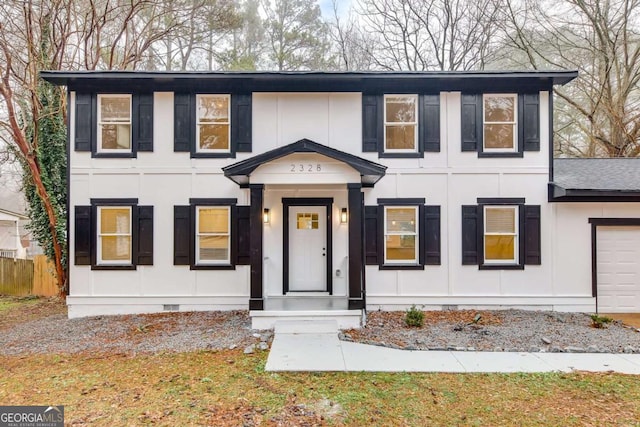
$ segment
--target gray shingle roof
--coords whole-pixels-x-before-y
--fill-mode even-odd
[[[592,190],[633,191],[640,191],[640,158],[563,158],[554,160],[554,184],[566,190]]]

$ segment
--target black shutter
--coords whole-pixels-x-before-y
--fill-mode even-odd
[[[153,206],[138,206],[138,244],[136,265],[153,265],[153,242],[154,238],[153,213]]]
[[[441,265],[441,236],[440,213],[440,206],[424,206],[424,222],[422,236],[424,244],[424,265]]]
[[[362,95],[362,108],[363,120],[362,125],[363,143],[362,152],[374,152],[382,151],[383,137],[383,99],[382,95]]]
[[[462,205],[462,265],[478,265],[479,261],[478,246],[479,241],[478,236],[479,225],[478,206],[474,205]]]
[[[191,239],[191,206],[174,206],[174,265],[190,265],[190,255],[191,249],[190,245]]]
[[[232,152],[252,152],[252,94],[233,94],[231,97],[231,138]]]
[[[75,206],[74,239],[74,259],[75,265],[91,265],[92,233],[92,206]]]
[[[482,127],[483,123],[482,118],[482,96],[478,94],[462,94],[461,99],[461,125],[462,151],[477,151],[478,147],[482,147]]]
[[[134,151],[153,151],[153,107],[154,97],[153,93],[142,93],[133,95],[133,103],[132,132],[133,137],[132,146]]]
[[[192,134],[195,133],[195,111],[192,111],[193,97],[191,94],[174,93],[174,152],[190,152],[192,143]]]
[[[365,255],[365,265],[379,265],[378,252],[378,206],[364,206],[364,233]]]
[[[523,145],[524,151],[540,151],[540,133],[539,100],[539,94],[522,94],[519,98],[523,107],[522,110],[522,115],[519,121],[522,131]]]
[[[96,121],[94,104],[96,96],[88,93],[76,93],[75,102],[75,143],[74,145],[75,151],[91,151],[92,141],[96,131]]]
[[[435,95],[425,95],[421,96],[422,101],[420,126],[421,130],[420,135],[422,139],[421,146],[424,152],[440,152],[440,94]]]
[[[524,264],[531,265],[541,265],[541,234],[540,211],[540,205],[525,205],[524,208],[525,215],[524,224],[524,251],[525,253]]]
[[[238,243],[236,265],[250,265],[250,206],[237,206]]]

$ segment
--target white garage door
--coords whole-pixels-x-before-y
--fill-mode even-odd
[[[597,297],[598,311],[605,313],[640,312],[640,227],[634,226],[598,226],[597,231]]]

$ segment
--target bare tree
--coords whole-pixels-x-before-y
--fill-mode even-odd
[[[375,35],[375,43],[370,54],[377,68],[385,70],[460,70],[483,69],[495,34],[494,20],[497,14],[498,5],[492,0],[358,0],[357,11],[363,23],[363,29],[366,33]]]
[[[339,8],[339,0],[332,0],[332,20],[330,23],[330,34],[333,47],[336,51],[337,64],[337,68],[341,70],[370,70],[373,66],[373,59],[371,54],[374,50],[374,40],[369,36],[363,32],[351,7],[347,15],[343,16]]]
[[[514,53],[505,59],[507,64],[526,64],[535,68],[562,68],[579,70],[579,78],[570,86],[554,89],[558,99],[558,120],[561,131],[556,133],[556,155],[576,156],[634,157],[640,154],[640,0],[563,0],[550,2],[529,1],[523,2],[508,2],[503,21],[507,24],[504,31],[506,51]]]

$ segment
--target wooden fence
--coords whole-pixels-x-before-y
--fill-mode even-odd
[[[34,267],[34,262],[29,260],[6,258],[0,258],[0,294],[19,296],[30,295],[32,290]]]
[[[33,258],[34,266],[32,294],[42,296],[54,296],[58,295],[57,279],[55,273],[55,267],[53,263],[47,259],[46,255],[37,255]]]
[[[54,264],[47,260],[46,255],[36,255],[33,260],[28,260],[8,258],[0,258],[0,294],[16,296],[34,295],[45,296],[54,296],[58,294],[57,281],[56,282]]]

